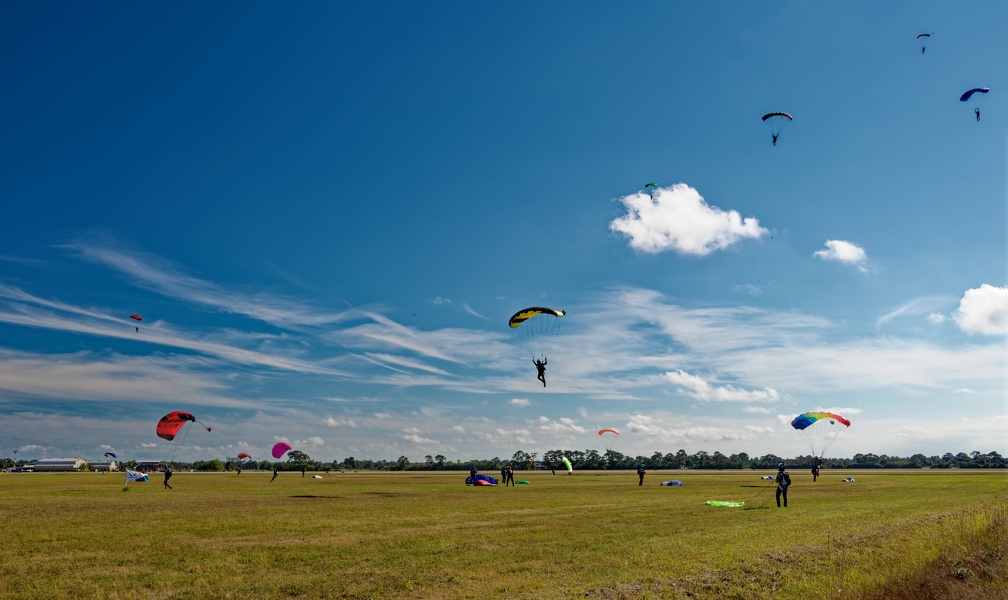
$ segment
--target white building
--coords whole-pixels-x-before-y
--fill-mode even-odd
[[[118,463],[114,460],[103,460],[101,461],[89,461],[88,464],[92,471],[118,471]]]
[[[81,458],[47,458],[38,460],[33,466],[34,472],[47,471],[76,471],[88,462]]]

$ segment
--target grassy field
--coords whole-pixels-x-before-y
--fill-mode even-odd
[[[760,472],[651,472],[640,488],[633,472],[515,473],[532,483],[511,488],[464,487],[465,473],[332,473],[316,479],[286,472],[270,484],[271,473],[175,474],[172,491],[163,489],[160,474],[123,492],[123,474],[0,474],[1,598],[538,598],[1008,598],[1008,473],[951,471],[827,472],[814,484],[807,472],[795,473],[788,509],[775,508],[773,484],[759,480]],[[705,500],[742,500],[746,509],[722,509],[705,506]],[[685,487],[660,487],[658,482],[678,478]]]

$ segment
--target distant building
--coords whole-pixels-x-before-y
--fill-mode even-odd
[[[32,465],[35,472],[46,471],[52,472],[55,471],[77,471],[88,462],[81,458],[47,458],[39,460]]]
[[[105,460],[101,461],[88,461],[89,466],[92,471],[118,471],[118,465],[116,461],[112,460]]]
[[[134,470],[147,473],[162,471],[164,464],[162,461],[138,461]]]

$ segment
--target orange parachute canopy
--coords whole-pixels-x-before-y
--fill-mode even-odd
[[[163,416],[159,421],[156,428],[156,432],[158,436],[166,440],[171,441],[175,438],[181,428],[188,422],[196,422],[205,427],[208,432],[212,429],[200,422],[191,413],[179,411],[174,411]]]
[[[620,432],[614,429],[608,428],[604,429],[602,429],[598,431],[598,435],[602,436],[605,433],[612,433],[616,435],[620,435]]]

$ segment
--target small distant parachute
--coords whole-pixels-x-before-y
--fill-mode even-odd
[[[616,435],[620,435],[620,432],[614,429],[608,428],[606,429],[602,429],[598,431],[598,435],[601,436],[605,433],[612,433]]]
[[[285,442],[277,442],[273,447],[271,453],[274,458],[278,459],[282,457],[285,453],[291,450],[292,446]]]
[[[563,311],[545,307],[530,307],[517,311],[509,320],[509,327],[516,330],[533,357],[545,360],[554,343],[560,328],[561,318],[567,313]]]
[[[239,459],[251,459],[251,455],[247,453],[243,452],[237,455],[238,460]]]
[[[921,53],[924,54],[926,50],[927,42],[929,41],[933,34],[929,33],[923,33],[918,35],[917,35],[916,39],[921,43]]]
[[[142,322],[142,317],[139,313],[135,313],[131,315],[130,314],[130,319],[134,320],[139,323],[141,320]],[[135,325],[135,329],[138,333],[139,329],[138,325]]]
[[[917,35],[917,39],[919,40],[932,37],[933,34],[929,33],[925,33]]]
[[[114,459],[117,459],[117,455],[115,453],[111,452],[105,452],[104,455],[106,457],[110,457]]]
[[[773,145],[775,146],[779,135],[784,128],[793,121],[793,117],[789,114],[785,112],[772,112],[766,114],[762,117],[762,121],[767,124],[771,131]]]
[[[808,442],[813,455],[820,458],[824,456],[826,451],[840,433],[850,425],[850,421],[839,414],[823,411],[811,411],[799,415],[792,420],[791,424]]]
[[[566,468],[567,468],[568,474],[572,474],[572,466],[568,458],[566,457],[562,457],[562,460]]]
[[[196,419],[193,414],[187,412],[175,411],[162,417],[157,424],[156,430],[157,436],[172,442],[183,426],[190,422],[200,423],[208,432],[212,429]]]
[[[653,200],[654,195],[654,191],[659,188],[659,184],[655,181],[656,182],[650,182],[645,185],[644,189],[649,192],[649,194]],[[649,188],[655,188],[650,190]]]
[[[965,102],[969,101],[972,96],[977,93],[986,94],[989,92],[989,88],[983,87],[971,89],[963,93],[960,98],[960,102]]]

